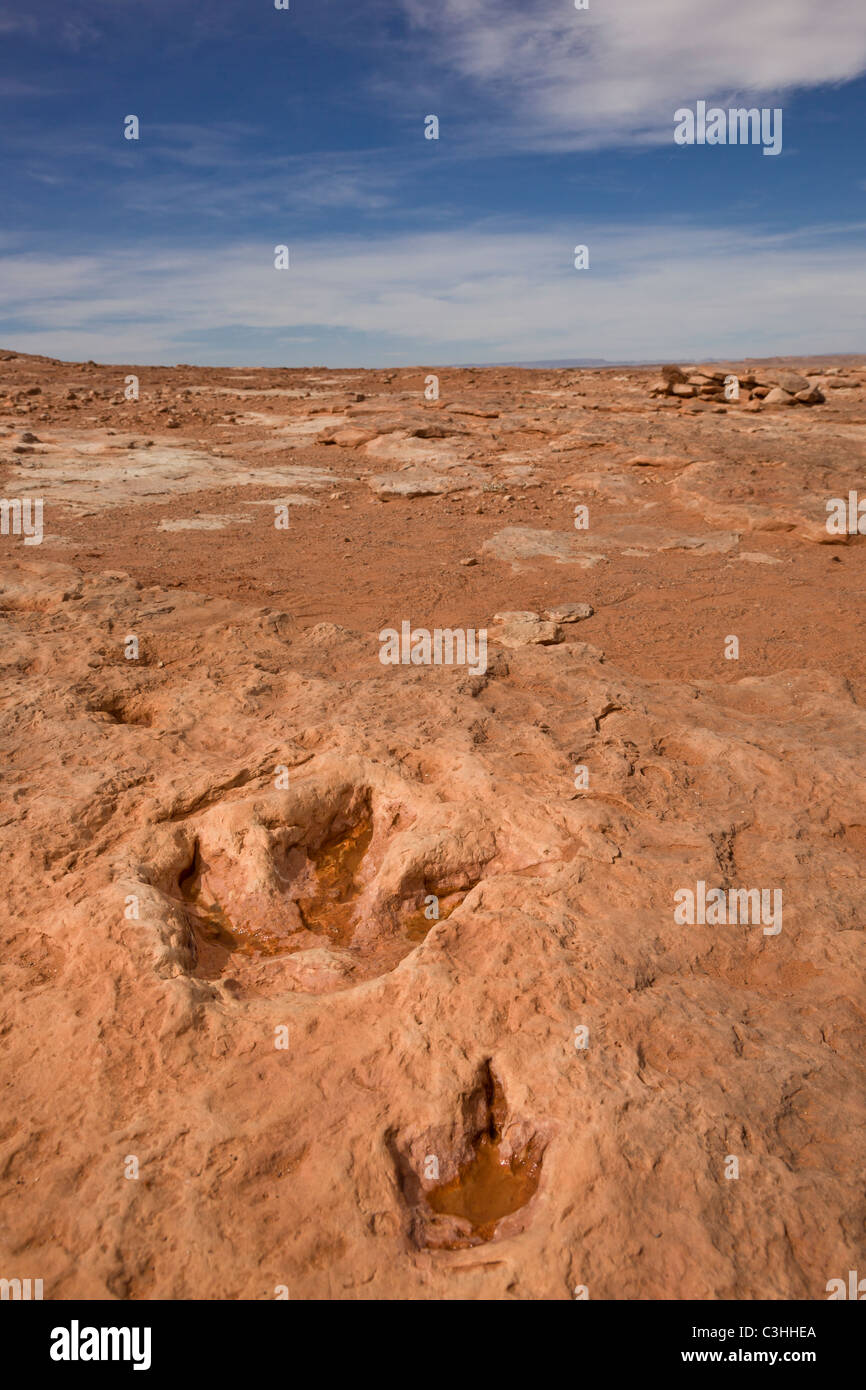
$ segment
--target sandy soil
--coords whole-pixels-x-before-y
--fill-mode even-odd
[[[826,399],[811,405],[652,396],[658,370],[440,370],[438,401],[424,399],[429,372],[105,367],[0,352],[0,492],[44,501],[44,540],[2,535],[2,997],[0,1001],[0,1261],[7,1277],[42,1277],[49,1298],[574,1298],[825,1298],[827,1281],[863,1264],[863,897],[866,842],[866,651],[863,640],[864,536],[827,533],[827,500],[866,490],[866,363],[850,358],[703,365],[708,372],[802,372]],[[486,629],[487,668],[380,662],[381,629]],[[784,922],[682,923],[674,894],[697,886],[781,892]],[[123,399],[128,375],[139,377],[140,399]]]

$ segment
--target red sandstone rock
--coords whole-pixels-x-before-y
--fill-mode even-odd
[[[861,642],[864,539],[826,533],[826,502],[864,484],[850,445],[860,397],[835,391],[821,410],[662,412],[646,398],[654,370],[442,372],[442,396],[459,401],[460,434],[425,436],[424,374],[142,369],[139,402],[93,401],[94,422],[75,416],[68,383],[110,394],[126,369],[55,363],[9,354],[2,367],[7,396],[39,386],[49,415],[29,455],[5,454],[3,496],[45,498],[43,544],[4,534],[0,583],[4,867],[0,1268],[38,1272],[48,1298],[271,1298],[280,1284],[295,1298],[567,1298],[583,1283],[594,1299],[814,1299],[859,1259],[864,1092],[860,948],[866,841],[866,660]],[[380,663],[380,631],[406,620],[418,628],[491,629],[487,668]],[[676,921],[675,894],[696,888],[782,891],[783,926]],[[343,402],[360,393],[371,436],[358,453],[318,441],[320,429],[348,429]],[[494,613],[535,629],[562,624],[555,645],[496,646]],[[372,443],[387,451],[393,484],[385,505]],[[20,405],[5,406],[0,425],[17,435],[26,422]],[[739,636],[739,659],[725,659],[728,634]],[[167,436],[158,403],[180,424]]]

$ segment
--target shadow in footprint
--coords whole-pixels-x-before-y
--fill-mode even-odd
[[[195,961],[192,972],[195,977],[210,980],[220,978],[235,953],[246,955],[274,955],[293,949],[286,940],[266,931],[258,931],[253,934],[237,929],[220,903],[204,892],[202,886],[203,875],[208,871],[197,842],[191,864],[179,874],[178,885],[192,939]]]

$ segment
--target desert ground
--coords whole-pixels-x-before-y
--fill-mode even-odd
[[[864,1266],[863,900],[866,883],[866,538],[827,530],[827,501],[866,491],[866,360],[848,357],[597,369],[441,368],[362,370],[105,366],[17,354],[0,352],[0,463],[3,499],[43,499],[42,543],[5,525],[2,553],[2,908],[0,912],[0,1266],[5,1277],[41,1278],[50,1299],[825,1299],[827,1282]],[[488,633],[486,664],[382,663],[380,633],[403,627]],[[696,888],[780,892],[783,921],[677,921],[674,895]]]

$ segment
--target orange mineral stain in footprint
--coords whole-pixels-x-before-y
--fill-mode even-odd
[[[430,1206],[437,1214],[454,1216],[469,1222],[474,1239],[483,1242],[491,1239],[500,1220],[525,1206],[535,1193],[539,1181],[541,1162],[530,1154],[530,1146],[506,1160],[501,1156],[501,1140],[487,1133],[479,1141],[473,1156],[450,1182],[429,1193],[427,1199]],[[450,1243],[450,1248],[458,1248],[473,1241],[459,1240]]]
[[[311,857],[316,879],[315,892],[306,897],[298,898],[297,905],[304,925],[310,931],[329,936],[333,941],[342,945],[350,944],[353,936],[355,904],[361,890],[357,876],[373,835],[372,820],[368,815],[349,831],[328,841]]]
[[[484,1069],[482,1080],[487,1115],[485,1123],[473,1142],[474,1153],[461,1167],[454,1178],[425,1194],[428,1205],[437,1215],[455,1217],[467,1223],[470,1230],[445,1240],[436,1239],[437,1248],[458,1249],[492,1240],[499,1221],[523,1208],[534,1196],[540,1178],[543,1148],[531,1139],[522,1149],[505,1157],[503,1151],[502,1127],[506,1119],[507,1109],[503,1092],[488,1062]]]
[[[438,918],[430,918],[426,916],[425,908],[421,907],[409,913],[404,922],[405,936],[413,942],[422,942],[437,923],[446,920],[465,898],[469,889],[440,896]]]

